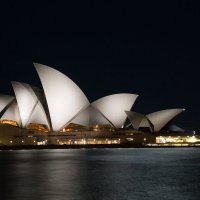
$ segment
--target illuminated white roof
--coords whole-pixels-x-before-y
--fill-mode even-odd
[[[127,116],[135,130],[139,130],[139,128],[149,128],[152,133],[153,131],[153,125],[147,117],[143,114],[131,111],[126,111]]]
[[[7,105],[8,107],[8,103],[9,105],[15,98],[15,97],[7,95],[0,94],[0,113],[4,110]]]
[[[143,114],[131,111],[125,111],[126,115],[127,113],[128,118],[130,121],[135,130],[138,130],[142,121],[145,117],[145,115]]]
[[[73,123],[89,127],[90,117],[90,106],[88,107],[77,115],[74,119],[69,122],[69,123]]]
[[[22,123],[22,127],[26,127],[29,123],[33,123],[44,124],[48,126],[49,128],[49,124],[44,110],[41,103],[38,99],[36,95],[29,84],[22,83],[18,82],[12,82],[12,84],[16,97],[18,105]]]
[[[104,117],[100,112],[91,106],[90,109],[90,123],[89,121],[90,126],[99,125],[105,125],[109,124],[109,125],[113,126],[109,121],[109,120]]]
[[[52,129],[55,131],[59,131],[61,129],[75,116],[83,110],[89,105],[89,101],[79,87],[70,79],[65,75],[58,71],[50,67],[40,64],[34,63],[35,66],[41,81],[45,94],[49,110],[52,125]]]
[[[48,120],[44,109],[40,101],[37,101],[37,103],[34,108],[34,110],[33,110],[29,119],[27,125],[30,123],[41,124],[47,125],[47,126],[49,129],[50,131],[50,128]]]
[[[21,124],[21,121],[18,107],[17,102],[15,99],[9,106],[1,118],[3,121],[3,119],[16,121],[20,127]]]
[[[147,117],[148,116],[144,116],[144,117],[141,122],[139,126],[141,128],[149,128],[151,132],[154,132],[154,126],[151,122]]]
[[[186,110],[184,109],[165,109],[167,110],[163,110],[152,113],[147,115],[146,117],[150,120],[154,127],[154,132],[159,132],[165,125],[172,120],[178,115],[184,111]]]
[[[88,107],[88,108],[83,111],[73,119],[70,123],[74,123],[82,125],[89,127],[95,125],[101,125],[110,124],[112,127],[112,125],[101,113],[91,106]]]
[[[122,94],[115,94],[104,97],[97,100],[92,103],[91,105],[103,115],[106,119],[110,121],[113,126],[117,128],[121,128],[123,126],[127,116],[126,115],[125,111],[129,111],[132,107],[138,95],[125,93],[120,93]]]

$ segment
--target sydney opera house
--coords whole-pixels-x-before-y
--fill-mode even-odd
[[[53,68],[40,64],[34,63],[37,72],[41,83],[41,88],[36,87],[22,82],[12,82],[12,86],[14,91],[15,96],[4,95],[0,95],[0,145],[61,145],[106,144],[144,143],[146,144],[163,143],[169,142],[171,137],[171,142],[186,142],[192,137],[187,138],[175,136],[174,137],[168,136],[165,137],[160,134],[175,132],[182,133],[185,131],[174,124],[175,119],[185,110],[181,108],[163,110],[151,113],[146,115],[132,111],[134,104],[139,95],[135,94],[125,93],[114,94],[100,98],[93,102],[89,101],[83,92],[72,80],[62,73]]]

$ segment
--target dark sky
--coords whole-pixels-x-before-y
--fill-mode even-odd
[[[160,1],[156,2],[148,1],[140,1],[136,3],[128,4],[123,1],[113,1],[109,3],[102,1],[68,1],[71,3],[45,3],[10,1],[1,5],[0,44],[1,69],[0,78],[0,93],[13,94],[10,81],[15,80],[29,83],[41,87],[40,82],[32,63],[37,62],[51,66],[64,73],[77,83],[91,101],[109,94],[125,92],[139,94],[134,110],[139,112],[146,113],[168,108],[186,108],[186,112],[179,117],[178,124],[187,129],[200,129],[200,82],[199,78],[200,56],[200,6],[197,1]]]

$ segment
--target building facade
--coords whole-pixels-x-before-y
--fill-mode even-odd
[[[41,64],[34,63],[37,72],[41,82],[42,88],[38,88],[22,82],[12,82],[12,84],[15,96],[4,95],[0,95],[0,145],[57,145],[102,144],[114,144],[137,143],[145,144],[150,143],[156,143],[157,139],[155,134],[169,130],[170,125],[174,123],[175,118],[182,113],[185,109],[168,109],[155,112],[146,115],[132,111],[134,103],[138,97],[138,94],[122,93],[114,94],[100,98],[93,102],[89,101],[83,91],[67,76],[55,69]]]

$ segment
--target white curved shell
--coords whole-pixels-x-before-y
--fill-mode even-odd
[[[153,132],[153,126],[149,119],[143,114],[131,111],[126,111],[127,116],[135,130],[139,130],[139,128],[149,128],[150,131]]]
[[[9,106],[1,118],[3,121],[3,119],[15,121],[17,122],[19,126],[21,125],[21,121],[18,107],[17,102],[15,99]]]
[[[167,110],[163,110],[152,113],[147,115],[146,117],[150,120],[154,127],[154,132],[158,132],[169,122],[178,115],[184,111],[186,110],[184,109],[165,109]]]
[[[141,122],[139,126],[139,128],[150,128],[148,129],[152,132],[154,132],[154,126],[151,122],[147,117],[148,116],[144,116],[144,117]]]
[[[109,121],[109,120],[104,117],[100,112],[91,106],[90,109],[90,120],[89,124],[90,126],[99,125],[104,125],[111,124],[109,125],[113,126]]]
[[[125,111],[129,111],[132,107],[138,95],[125,93],[120,93],[122,94],[115,94],[104,97],[97,100],[92,103],[91,105],[97,110],[107,119],[111,122],[113,126],[117,128],[121,128],[123,126],[127,116],[126,115]]]
[[[48,120],[44,109],[40,101],[37,101],[37,103],[34,108],[32,112],[30,117],[29,118],[27,125],[30,123],[41,124],[47,125],[47,126],[49,129],[50,131],[50,128]]]
[[[112,127],[112,125],[101,113],[91,106],[89,106],[89,107],[77,115],[70,123],[74,123],[82,125],[89,127],[95,125],[101,125],[110,124]]]
[[[81,111],[85,109],[89,104],[89,101],[79,87],[70,79],[66,76],[60,72],[50,67],[40,64],[38,64],[34,63],[35,66],[43,87],[45,94],[48,106],[51,119],[52,127],[53,131],[58,131],[64,127],[69,121]]]
[[[138,130],[142,121],[145,117],[145,115],[143,114],[131,111],[126,111],[124,112],[128,115],[127,116],[135,130]]]
[[[8,107],[8,103],[9,105],[15,98],[12,96],[0,94],[0,114],[7,105]]]
[[[24,83],[16,82],[12,82],[12,84],[16,97],[18,105],[22,123],[22,127],[26,127],[28,124],[29,123],[33,123],[44,124],[48,126],[49,128],[49,124],[44,110],[41,103],[38,99],[31,87],[30,85]]]
[[[90,117],[90,106],[84,110],[77,115],[74,119],[69,122],[72,123],[73,123],[89,127]]]

